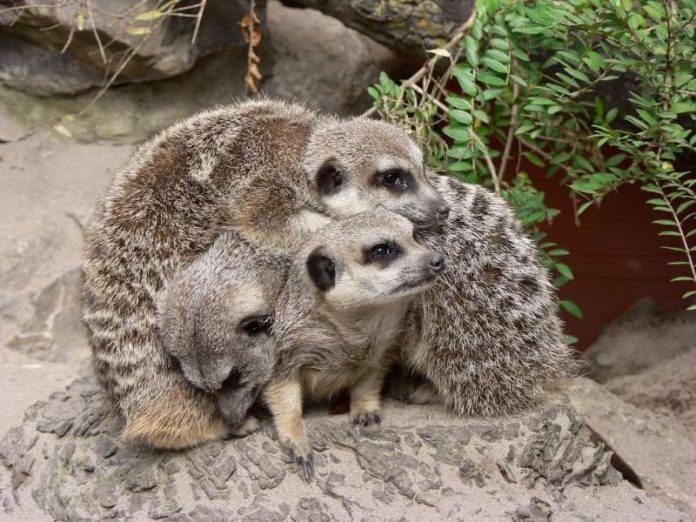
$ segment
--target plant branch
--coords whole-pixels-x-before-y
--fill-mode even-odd
[[[476,11],[472,9],[472,12],[468,19],[463,23],[446,45],[441,48],[449,52],[462,40],[475,21]],[[411,87],[416,83],[421,80],[441,57],[435,54],[415,73],[410,77],[402,82],[402,94],[406,88]],[[360,117],[368,117],[374,114],[378,109],[374,106],[363,113]],[[402,98],[399,98],[399,103]]]

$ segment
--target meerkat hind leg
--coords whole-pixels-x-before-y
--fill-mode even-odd
[[[381,408],[381,398],[380,396],[386,371],[375,371],[367,374],[350,390],[350,407],[351,417],[353,424],[364,426],[368,426],[381,423],[382,417],[380,410]]]
[[[264,392],[265,400],[272,414],[280,443],[288,450],[293,461],[301,467],[303,476],[306,481],[310,481],[314,473],[311,447],[306,432],[302,415],[302,387],[299,378],[270,383]]]

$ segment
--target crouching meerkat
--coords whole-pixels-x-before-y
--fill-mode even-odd
[[[196,115],[166,130],[141,147],[125,167],[116,174],[109,190],[100,202],[86,236],[83,288],[83,317],[93,351],[95,374],[125,421],[122,439],[164,448],[184,448],[227,434],[215,397],[189,384],[175,360],[164,348],[157,334],[156,303],[164,286],[176,269],[186,265],[212,245],[223,227],[235,227],[260,245],[291,250],[300,247],[307,234],[332,219],[383,206],[424,226],[445,218],[449,210],[426,176],[421,151],[399,128],[385,123],[358,118],[346,120],[321,116],[298,105],[265,100],[242,103]]]
[[[242,434],[255,426],[252,419],[246,420],[247,412],[270,377],[275,361],[275,344],[270,337],[270,329],[273,322],[275,302],[284,283],[290,262],[289,257],[266,249],[261,249],[235,231],[222,233],[210,249],[187,266],[180,268],[166,285],[157,305],[160,336],[165,348],[179,363],[185,377],[191,384],[207,393],[216,395],[222,418],[235,434]]]
[[[277,302],[273,336],[276,341],[278,362],[262,395],[272,414],[280,442],[302,468],[306,479],[313,474],[310,444],[302,418],[303,401],[325,401],[341,391],[349,390],[351,416],[354,423],[365,425],[380,422],[380,391],[394,354],[395,342],[402,331],[409,303],[418,295],[430,287],[445,265],[445,257],[415,242],[413,223],[402,217],[384,210],[377,210],[332,223],[320,230],[298,254]]]
[[[450,218],[439,230],[420,233],[423,243],[447,256],[448,265],[431,289],[418,298],[409,311],[406,334],[400,345],[406,347],[402,353],[405,366],[426,378],[446,405],[459,414],[496,415],[515,412],[529,407],[542,399],[573,371],[575,367],[571,349],[563,343],[562,323],[559,318],[555,293],[546,270],[539,262],[536,246],[523,230],[521,224],[505,201],[481,186],[466,184],[454,178],[432,175],[431,181],[450,206]],[[420,387],[413,402],[426,402],[428,394]]]

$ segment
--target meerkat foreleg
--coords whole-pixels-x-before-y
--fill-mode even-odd
[[[371,371],[361,378],[350,390],[350,409],[352,422],[356,425],[367,426],[381,423],[382,417],[380,410],[381,408],[381,392],[387,371],[386,367]]]
[[[308,481],[312,478],[314,472],[311,448],[306,432],[302,415],[302,386],[299,377],[293,377],[269,383],[264,390],[264,398],[272,414],[280,443],[288,450],[293,461],[301,466],[304,478]]]

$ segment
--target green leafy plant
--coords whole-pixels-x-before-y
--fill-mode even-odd
[[[559,211],[545,205],[545,194],[536,187],[520,158],[542,168],[569,189],[577,216],[621,185],[636,183],[651,195],[648,204],[666,216],[654,222],[666,228],[660,235],[673,242],[664,246],[682,257],[673,264],[683,267],[684,275],[673,280],[692,286],[683,296],[690,301],[696,294],[696,247],[694,165],[683,167],[696,150],[696,79],[694,74],[696,30],[696,0],[538,0],[531,2],[508,0],[478,1],[476,19],[463,28],[411,78],[398,84],[385,75],[370,90],[379,116],[411,129],[426,146],[430,165],[469,182],[487,185],[508,200],[539,244],[542,262],[555,272],[557,288],[574,277],[571,268],[560,259],[569,252],[548,241],[539,226],[552,221]],[[601,90],[609,81],[630,87],[622,107],[606,105]],[[559,301],[568,312],[581,318],[582,312],[574,302]]]

